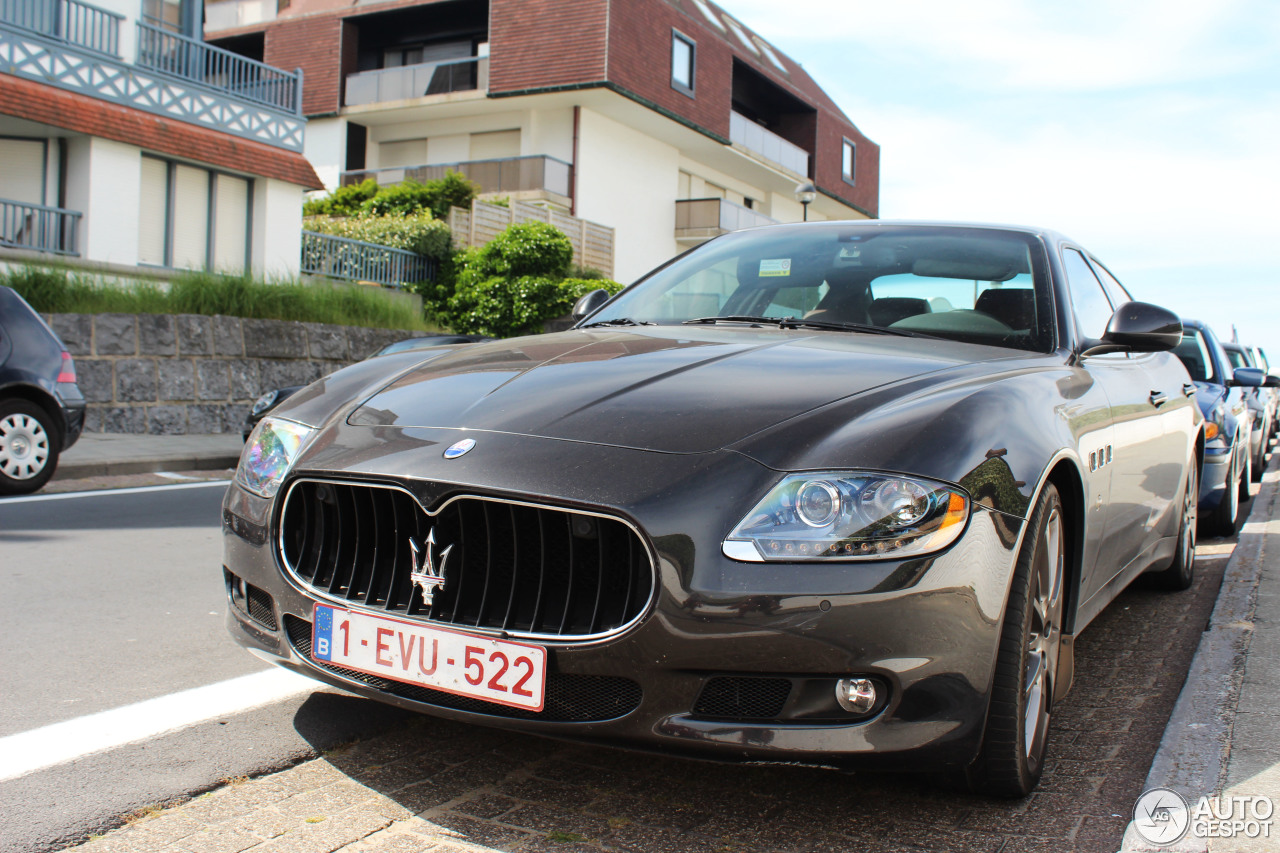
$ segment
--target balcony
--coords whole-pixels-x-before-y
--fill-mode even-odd
[[[78,257],[78,228],[82,216],[80,212],[54,207],[19,202],[0,198],[0,246]]]
[[[302,71],[287,72],[202,41],[173,33],[143,22],[138,22],[138,65],[159,72],[203,85],[273,109],[301,115]]]
[[[119,56],[119,32],[124,16],[77,0],[0,0],[0,22],[96,52],[113,56]]]
[[[502,194],[522,196],[548,194],[561,197],[566,203],[570,195],[572,167],[569,163],[544,155],[515,158],[461,162],[446,164],[388,168],[343,172],[341,178],[342,185],[358,184],[373,177],[379,184],[393,184],[408,180],[422,183],[444,177],[448,171],[458,172],[480,185],[482,194]]]
[[[224,0],[224,2],[205,3],[205,35],[225,30],[229,30],[275,20],[277,16],[278,4],[277,0]]]
[[[349,107],[468,91],[487,91],[489,62],[488,57],[476,57],[467,59],[425,63],[356,73],[347,76],[344,105]]]
[[[675,236],[678,241],[696,243],[730,232],[763,225],[776,224],[777,220],[753,210],[720,198],[707,198],[676,201],[676,219]]]
[[[292,151],[302,152],[305,123],[300,111],[301,72],[289,73],[193,39],[168,33],[144,23],[137,23],[137,61],[131,64],[118,55],[121,17],[78,0],[0,0],[0,69],[16,77]]]
[[[731,112],[730,133],[730,141],[769,161],[782,167],[802,178],[809,176],[809,152],[736,112]]]

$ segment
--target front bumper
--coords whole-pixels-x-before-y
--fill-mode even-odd
[[[596,677],[634,682],[640,695],[622,713],[602,718],[571,720],[510,714],[497,706],[445,707],[424,694],[322,666],[307,656],[307,629],[318,597],[282,568],[272,535],[274,507],[233,486],[224,505],[225,568],[235,577],[269,596],[270,618],[238,603],[229,608],[228,628],[239,643],[266,660],[365,696],[438,716],[557,737],[726,760],[920,768],[967,764],[977,752],[985,716],[1004,606],[1021,521],[977,506],[961,539],[941,556],[898,562],[827,564],[743,564],[724,558],[718,545],[746,508],[780,476],[733,452],[684,456],[502,436],[484,436],[485,451],[502,464],[487,464],[479,450],[452,464],[420,450],[425,431],[415,429],[414,482],[437,484],[440,489],[584,508],[628,518],[643,532],[654,550],[657,590],[644,616],[624,633],[594,642],[547,642],[548,673],[556,677]],[[789,680],[794,685],[785,704],[768,720],[694,711],[712,678]],[[367,449],[341,448],[305,461],[319,472],[403,483],[410,482],[396,453],[372,458]],[[889,691],[887,704],[865,720],[829,712],[836,679],[853,675],[874,678]],[[569,478],[547,474],[565,469],[566,453],[577,459]],[[446,447],[458,436],[450,432],[431,441]]]

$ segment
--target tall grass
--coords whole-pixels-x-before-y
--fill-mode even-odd
[[[0,282],[13,288],[40,313],[158,313],[220,315],[413,330],[433,330],[411,301],[393,298],[379,288],[305,283],[295,281],[269,282],[204,273],[188,273],[179,275],[167,286],[146,282],[112,283],[97,276],[54,269],[27,267],[0,274]]]

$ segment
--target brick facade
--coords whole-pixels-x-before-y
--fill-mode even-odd
[[[343,21],[336,14],[296,19],[284,18],[268,27],[265,32],[264,55],[267,64],[284,69],[302,68],[303,72],[303,113],[309,116],[332,114],[337,112],[341,105],[343,71],[341,62]]]
[[[539,88],[550,88],[603,82],[606,77],[607,23],[609,19],[609,1],[603,0],[492,0],[490,7],[490,93],[500,94]]]
[[[302,155],[185,122],[166,118],[0,72],[0,114],[10,115],[52,126],[138,146],[147,150],[251,175],[271,177],[312,190],[324,187],[310,164]]]

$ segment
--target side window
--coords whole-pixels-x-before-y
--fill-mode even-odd
[[[1111,274],[1105,267],[1095,259],[1093,259],[1093,269],[1097,274],[1112,304],[1117,307],[1126,302],[1134,301],[1130,293]]]
[[[677,31],[673,30],[672,35],[671,70],[671,87],[691,97],[695,94],[696,53],[696,45],[693,40]]]
[[[1214,379],[1213,361],[1203,337],[1198,331],[1188,330],[1184,333],[1182,341],[1175,349],[1175,354],[1183,364],[1193,381],[1210,381]]]
[[[1088,337],[1096,339],[1101,338],[1113,313],[1113,309],[1097,278],[1093,273],[1085,259],[1077,250],[1067,249],[1063,253],[1063,259],[1066,270],[1071,297],[1071,301],[1081,333]]]

